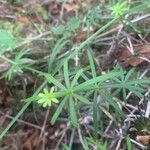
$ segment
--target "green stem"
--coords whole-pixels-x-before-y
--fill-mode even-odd
[[[28,101],[22,108],[18,113],[9,124],[0,135],[0,142],[4,136],[13,125],[23,113],[28,107],[31,103],[33,101]],[[41,89],[45,86],[46,82],[46,80],[37,90],[34,94],[33,96],[37,95]],[[31,98],[32,100],[32,97]]]
[[[17,65],[17,63],[13,61],[10,59],[9,59],[6,57],[2,55],[0,55],[0,59],[1,58],[6,61],[14,65]]]
[[[64,97],[69,94],[67,93],[69,92],[64,91],[62,92],[55,92],[54,95],[57,99],[58,98]]]
[[[94,38],[106,29],[116,21],[117,19],[116,18],[112,20],[105,25],[96,32],[93,34],[87,39],[82,43],[81,44],[77,49],[80,50],[85,46],[90,43],[93,42],[91,41],[95,39]]]
[[[76,50],[79,51],[86,46],[86,45],[91,43],[97,35],[98,35],[110,26],[114,23],[116,22],[114,21],[118,20],[116,18],[112,20],[105,25],[96,32],[93,34],[82,43],[81,44],[79,47],[78,46]],[[76,53],[76,51],[74,51],[70,56],[69,58],[74,56]]]

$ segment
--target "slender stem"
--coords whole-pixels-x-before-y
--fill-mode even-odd
[[[15,62],[10,59],[9,59],[6,57],[2,55],[0,55],[0,59],[1,58],[6,61],[14,65],[18,64]]]
[[[13,125],[23,113],[31,103],[33,101],[28,101],[22,108],[14,118],[9,124],[2,132],[0,135],[0,142],[4,136]],[[33,96],[37,95],[41,89],[45,86],[46,82],[46,80],[37,90],[34,94]],[[32,100],[32,97],[31,98]]]
[[[105,25],[96,32],[93,34],[87,39],[82,43],[81,44],[77,49],[78,49],[78,52],[80,50],[88,44],[92,42],[93,39],[94,41],[94,38],[106,29],[116,21],[116,18],[112,20]]]
[[[105,25],[96,32],[93,34],[83,42],[82,42],[80,46],[78,47],[77,48],[69,57],[69,58],[74,56],[76,53],[76,51],[79,51],[86,46],[86,45],[91,43],[97,35],[98,35],[110,26],[114,23],[115,23],[117,19],[116,18],[112,20]]]

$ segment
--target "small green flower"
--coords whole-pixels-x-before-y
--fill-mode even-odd
[[[129,10],[129,6],[128,6],[126,1],[121,3],[119,2],[110,8],[112,12],[112,13],[116,18],[121,17],[124,15],[125,15],[125,13]]]
[[[55,96],[54,92],[54,88],[53,86],[50,90],[49,92],[46,88],[45,90],[44,88],[43,93],[39,93],[38,95],[40,99],[37,101],[40,105],[41,103],[43,107],[49,106],[49,108],[52,104],[52,102],[57,103],[59,102]]]

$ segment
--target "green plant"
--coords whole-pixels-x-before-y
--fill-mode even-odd
[[[147,12],[145,11],[149,12],[150,4],[150,2],[146,0],[141,0],[135,4],[133,2],[133,5],[131,5],[131,8],[128,12],[128,14],[135,14],[141,12]]]
[[[78,85],[78,81],[83,71],[84,70],[80,70],[76,73],[71,81],[70,80],[69,76],[68,63],[69,62],[65,61],[63,69],[64,74],[65,86],[62,84],[56,79],[49,74],[43,73],[40,74],[46,78],[46,79],[50,84],[53,83],[56,87],[62,89],[60,90],[64,90],[62,92],[58,92],[54,93],[56,98],[64,97],[62,101],[58,107],[52,118],[51,123],[54,124],[61,111],[67,101],[69,107],[69,111],[71,123],[75,126],[77,126],[77,119],[76,112],[75,103],[78,100],[84,103],[89,104],[89,100],[84,96],[84,92],[88,91],[92,91],[98,88],[94,84],[103,82],[106,80],[115,76],[119,76],[120,74],[120,72],[114,72],[107,74],[103,76],[95,77],[84,82]],[[82,95],[79,94],[82,93]]]
[[[136,71],[135,70],[134,68],[130,70],[123,75],[122,75],[118,78],[113,78],[113,82],[111,83],[103,84],[104,87],[109,87],[107,88],[115,89],[113,93],[113,96],[115,96],[119,93],[122,92],[123,100],[125,100],[126,102],[127,93],[130,91],[135,94],[135,95],[139,97],[143,97],[144,96],[143,93],[145,90],[142,86],[144,84],[149,84],[150,82],[150,80],[148,79],[139,79],[137,76],[137,79],[132,77],[135,76],[132,74]],[[120,68],[121,70],[123,69],[121,68]]]
[[[22,50],[18,52],[15,58],[11,60],[7,58],[4,56],[0,56],[1,58],[9,62],[10,63],[10,67],[7,72],[6,72],[4,76],[9,80],[11,80],[15,74],[23,73],[23,67],[28,66],[29,63],[31,66],[32,60],[33,59],[27,58],[22,57],[27,54],[29,51],[30,50]]]
[[[51,78],[54,81],[58,81],[55,83],[59,85],[61,84],[60,81],[55,80],[55,78],[53,77],[61,68],[63,64],[63,62],[72,58],[76,55],[76,53],[81,51],[82,49],[93,41],[95,37],[105,30],[117,20],[115,19],[109,22],[104,26],[98,30],[98,31],[93,34],[82,43],[72,52],[66,57],[60,61],[57,62],[57,66],[55,62],[56,61],[56,57],[59,52],[66,42],[66,36],[62,39],[59,40],[55,47],[54,46],[55,51],[52,51],[52,54],[50,55],[55,57],[51,60],[51,56],[50,59],[48,61],[48,73],[46,74],[32,68],[31,67],[23,66],[22,67],[27,70],[44,76],[48,79],[50,79],[49,81],[51,82]],[[26,103],[14,118],[4,130],[4,131],[1,132],[0,137],[0,141],[3,137],[8,131],[16,121],[23,113],[28,107],[32,102],[39,99],[38,94],[46,84],[47,82],[48,81],[44,81],[34,94],[30,97],[26,99],[25,98]],[[57,109],[53,117],[51,122],[53,123],[56,121],[57,117],[60,113],[59,112],[66,102],[68,97],[65,97],[62,101],[59,106],[59,109]],[[103,78],[103,80],[108,78],[112,76],[111,75],[110,73],[106,78],[100,77],[86,82],[87,87],[88,86],[93,83],[98,82],[100,82]],[[7,58],[3,55],[0,56],[0,57],[5,60],[11,63],[11,64],[15,64],[12,60]],[[75,114],[74,107],[73,109],[70,109],[71,113],[71,119]],[[78,86],[78,88],[79,90],[85,86],[85,83]],[[70,106],[74,105],[74,103],[71,99],[73,99],[70,97]],[[75,82],[77,79],[79,75],[80,77],[80,72],[78,72],[78,74],[74,80]],[[73,120],[75,120],[75,124],[77,123],[76,119],[73,118]],[[55,65],[56,65],[54,69],[51,68]],[[59,98],[61,96],[60,93],[56,93],[59,94]],[[119,75],[119,73],[118,73],[115,75]],[[114,74],[112,73],[114,76],[115,74],[114,72]],[[65,39],[65,41],[63,40],[64,39]],[[66,92],[65,90],[64,92]],[[64,86],[63,87],[64,89]],[[65,94],[66,96],[66,93]]]
[[[102,18],[102,8],[100,6],[96,6],[92,8],[88,11],[88,12],[86,20],[86,24],[91,25],[89,26],[94,25],[99,26],[100,22]]]
[[[62,24],[55,27],[52,27],[52,33],[57,34],[55,35],[59,34],[57,35],[62,35],[62,34],[67,37],[68,36],[73,32],[75,32],[80,26],[80,22],[79,18],[76,17],[72,17],[69,21],[67,25],[62,25]]]
[[[39,104],[42,104],[43,107],[49,106],[50,107],[54,101],[54,103],[56,103],[60,102],[55,98],[54,92],[54,88],[53,86],[50,90],[49,92],[46,88],[45,90],[44,88],[43,93],[39,93],[38,95],[40,99],[38,101]]]
[[[71,150],[71,148],[70,148],[65,144],[63,144],[63,150]]]
[[[95,141],[94,138],[90,137],[92,138],[84,138],[84,140],[85,150],[90,150],[92,147],[97,149],[98,150],[107,150],[107,143],[102,143],[98,141]]]
[[[129,136],[130,135],[127,135],[126,140],[127,150],[132,150],[131,140]]]
[[[17,43],[17,41],[12,34],[6,31],[1,29],[0,32],[0,54],[2,55],[7,49],[12,50],[14,47],[15,49],[15,47]]]
[[[132,69],[126,71],[120,67],[116,67],[113,71],[103,72],[98,64],[99,58],[95,58],[91,44],[95,43],[95,38],[100,38],[98,45],[104,44],[113,39],[112,35],[115,36],[114,32],[118,31],[118,23],[122,22],[123,28],[118,32],[117,36],[118,42],[123,41],[125,34],[122,34],[124,30],[128,35],[127,30],[130,26],[138,33],[142,33],[142,31],[139,32],[138,23],[134,22],[140,15],[134,16],[139,11],[146,16],[144,12],[149,12],[149,2],[145,0],[136,2],[120,1],[110,7],[110,1],[103,0],[99,1],[95,0],[90,2],[91,6],[82,1],[73,3],[68,0],[58,0],[54,3],[60,2],[57,7],[62,7],[60,15],[58,19],[57,25],[53,27],[53,19],[49,20],[53,13],[49,16],[48,9],[45,9],[45,2],[42,2],[42,5],[37,4],[31,13],[28,19],[31,19],[33,24],[28,28],[28,23],[25,25],[26,29],[25,31],[32,30],[38,35],[32,38],[33,34],[29,35],[20,43],[13,35],[20,37],[19,31],[23,31],[24,23],[19,21],[22,25],[16,28],[16,24],[12,25],[9,21],[1,27],[4,31],[0,33],[0,68],[6,62],[9,66],[1,74],[1,79],[9,80],[6,82],[10,84],[10,88],[16,84],[23,85],[24,95],[20,94],[19,96],[24,98],[21,102],[22,108],[7,126],[1,127],[0,132],[0,141],[5,136],[8,131],[24,112],[33,109],[33,113],[39,118],[48,112],[42,128],[40,137],[48,127],[54,125],[55,129],[61,122],[64,126],[56,133],[57,143],[57,147],[68,150],[74,149],[76,142],[76,137],[79,146],[86,150],[95,149],[100,150],[104,150],[108,149],[111,139],[106,142],[108,136],[114,137],[113,133],[121,131],[116,129],[121,127],[122,123],[126,117],[126,115],[130,110],[131,105],[126,105],[130,94],[139,99],[144,96],[147,86],[150,82],[148,79],[140,79],[136,70]],[[67,20],[70,13],[65,7],[66,3],[70,7],[78,5],[82,7],[72,9],[77,9],[76,17]],[[123,141],[117,145],[130,150],[132,149],[131,140],[128,134]],[[38,81],[34,88],[30,86],[33,82],[28,84],[20,83],[20,79],[28,80],[28,75],[36,78]],[[81,9],[84,5],[88,5],[88,13],[84,11],[87,15],[80,15]],[[146,134],[148,134],[149,122],[145,118],[141,124],[148,127],[146,130]],[[16,18],[17,20],[26,18],[28,14],[23,11],[21,16]],[[12,3],[24,5],[23,0],[13,0]],[[26,112],[22,118],[26,120]],[[16,114],[16,108],[11,115]],[[12,131],[17,130],[16,125]],[[101,33],[108,29],[102,36]],[[47,116],[49,120],[50,125],[48,125]],[[48,27],[50,31],[45,32]],[[115,132],[111,132],[115,127]],[[87,39],[83,41],[86,35]],[[83,20],[78,19],[83,17]],[[41,22],[37,24],[34,22]],[[36,42],[39,44],[35,46]],[[49,6],[53,5],[53,2]],[[31,49],[31,51],[25,49]],[[145,131],[141,133],[145,134]]]
[[[114,5],[110,8],[112,12],[113,15],[117,18],[121,18],[128,12],[129,8],[128,3],[127,5],[127,1],[123,1],[125,2],[119,2]]]
[[[13,3],[17,4],[21,4],[25,1],[23,0],[7,0],[10,1]]]

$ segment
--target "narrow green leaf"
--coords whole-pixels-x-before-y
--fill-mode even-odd
[[[119,94],[122,88],[119,88],[115,90],[112,95],[114,96],[118,94],[118,92]]]
[[[106,94],[108,95],[103,95],[108,102],[115,110],[117,112],[122,116],[124,116],[124,114],[122,110],[120,109],[118,105],[111,96],[112,95]]]
[[[65,86],[63,85],[57,80],[52,76],[50,74],[46,73],[41,73],[41,75],[42,75],[46,78],[49,83],[52,83],[58,87],[64,90],[66,90]]]
[[[54,62],[55,60],[57,55],[60,51],[66,44],[70,42],[68,39],[67,41],[65,37],[64,37],[58,41],[55,46],[53,50],[52,49],[52,53],[49,59],[48,66],[48,73],[50,73],[54,67],[53,68]]]
[[[15,60],[15,61],[19,61],[22,57],[30,51],[29,49],[27,50],[24,49],[22,50],[16,55]]]
[[[76,114],[75,105],[72,97],[70,95],[69,104],[70,118],[70,120],[73,126],[76,127],[78,126],[77,115]]]
[[[131,140],[129,136],[130,135],[127,135],[126,142],[127,146],[127,150],[132,150]]]
[[[129,91],[135,94],[136,95],[141,98],[145,96],[144,95],[137,91],[133,89],[129,88],[127,89],[131,90]]]
[[[87,140],[85,139],[87,138],[84,138],[84,142],[85,150],[90,150],[88,144]]]
[[[126,95],[126,90],[127,89],[123,88],[123,98],[126,102],[126,97],[127,93]]]
[[[83,71],[83,69],[80,69],[76,74],[73,79],[71,83],[71,88],[73,88],[77,82],[77,81],[81,75]]]
[[[95,139],[97,139],[98,131],[98,114],[97,116],[98,111],[98,107],[96,98],[97,96],[97,92],[94,93],[94,97],[93,110],[93,117],[94,129],[94,133]]]
[[[74,94],[75,97],[80,101],[86,104],[90,104],[91,102],[86,98],[77,94]]]
[[[83,79],[87,81],[88,80],[90,79],[83,73],[82,75],[81,75]]]
[[[121,81],[117,78],[113,78],[113,80],[119,83],[121,83]]]
[[[91,50],[92,49],[88,49],[87,51],[88,55],[88,59],[89,59],[90,66],[92,73],[93,77],[96,77],[96,70],[94,62],[93,58],[94,60],[93,54]]]
[[[34,95],[22,101],[29,102],[30,102],[38,100],[39,98],[40,97]]]
[[[116,83],[113,84],[105,83],[101,85],[106,88],[122,88],[122,84],[119,83],[115,84]]]
[[[129,14],[138,13],[136,12],[140,13],[138,12],[142,12],[147,9],[148,9],[149,6],[150,8],[150,2],[146,0],[147,1],[143,1],[143,3],[138,3],[140,4],[136,5],[129,10],[128,13]]]
[[[128,85],[124,87],[127,89],[131,89],[130,90],[132,89],[140,93],[144,92],[145,90],[144,89],[137,86],[132,85],[134,86],[132,86]]]
[[[133,68],[129,71],[128,71],[127,75],[125,77],[124,81],[126,82],[130,77],[135,70],[135,68]]]
[[[71,87],[70,86],[69,77],[68,65],[68,61],[65,61],[64,64],[64,69],[63,70],[64,74],[64,78],[67,88]]]
[[[145,84],[143,83],[148,84],[150,83],[150,79],[136,79],[134,80],[128,81],[129,84]]]
[[[98,146],[98,150],[108,150],[106,141],[105,143],[99,143]]]
[[[57,65],[55,67],[52,72],[52,75],[56,74],[58,71],[59,70],[64,67],[63,66],[63,65],[66,60],[62,59],[64,60],[57,61]]]
[[[67,95],[61,102],[58,107],[53,116],[51,120],[51,123],[53,126],[56,121],[58,117],[62,111],[63,108],[68,98]]]
[[[71,147],[70,149],[68,145],[67,147],[67,145],[62,143],[63,147],[63,150],[71,150]]]
[[[96,89],[97,88],[93,85],[89,86],[87,86],[79,90],[77,90],[73,88],[73,91],[76,92],[80,92],[89,91],[89,92]]]
[[[90,85],[93,84],[100,82],[107,81],[105,80],[110,79],[114,77],[119,76],[123,73],[121,72],[112,72],[101,76],[95,77],[87,81],[86,81],[83,83],[75,87],[74,90],[81,90],[88,86],[92,86]]]

